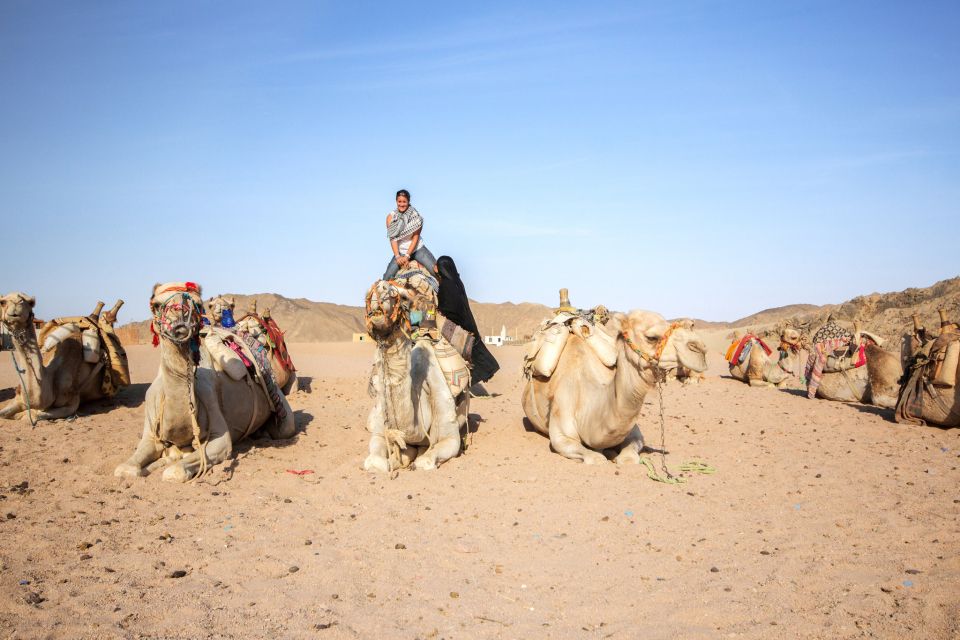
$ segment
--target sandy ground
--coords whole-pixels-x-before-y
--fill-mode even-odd
[[[114,479],[111,470],[131,453],[141,430],[143,395],[157,368],[157,355],[148,345],[130,348],[135,384],[113,401],[83,407],[78,419],[38,425],[0,421],[0,636],[15,638],[849,638],[944,638],[960,636],[960,539],[958,535],[960,430],[896,425],[882,409],[806,399],[788,391],[752,389],[727,377],[719,354],[713,353],[708,379],[699,386],[670,385],[665,392],[668,465],[699,458],[716,467],[716,475],[696,475],[680,486],[649,481],[644,467],[582,466],[551,453],[546,438],[523,429],[519,348],[497,350],[503,369],[488,386],[498,396],[473,401],[475,440],[467,453],[433,472],[402,472],[395,480],[367,475],[359,467],[366,453],[367,373],[373,348],[359,344],[295,344],[291,352],[312,389],[290,398],[302,432],[291,442],[257,440],[238,446],[235,459],[196,484],[173,486],[154,478]],[[660,442],[651,395],[640,424],[650,444]],[[16,379],[4,353],[0,397],[6,400]]]

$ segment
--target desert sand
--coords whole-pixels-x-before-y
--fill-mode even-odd
[[[171,485],[154,476],[135,480],[114,478],[111,470],[131,453],[142,429],[144,392],[156,371],[159,355],[148,344],[129,347],[134,384],[113,400],[83,406],[77,419],[37,425],[0,420],[0,636],[12,638],[946,638],[960,635],[960,539],[958,535],[960,430],[895,424],[888,410],[805,399],[799,392],[752,388],[729,378],[720,354],[713,350],[706,382],[688,388],[673,382],[664,389],[666,462],[674,471],[685,461],[702,460],[716,468],[714,475],[692,475],[680,486],[651,482],[644,467],[583,466],[552,453],[545,437],[525,430],[520,405],[522,349],[511,346],[494,351],[504,368],[487,386],[496,396],[472,401],[472,443],[466,453],[433,472],[400,471],[393,479],[359,470],[366,451],[367,378],[373,347],[369,344],[301,343],[290,348],[308,388],[290,396],[301,432],[291,441],[252,440],[237,446],[234,459],[194,484]],[[640,423],[649,447],[660,447],[656,395],[649,395]],[[10,398],[16,379],[7,354],[0,354],[0,398]],[[715,349],[725,341],[719,334],[707,340]]]

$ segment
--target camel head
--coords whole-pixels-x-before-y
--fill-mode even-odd
[[[202,326],[203,309],[200,285],[190,282],[173,282],[155,285],[150,303],[153,319],[150,330],[154,335],[154,345],[159,344],[160,337],[181,346],[196,336]]]
[[[33,310],[36,302],[35,298],[20,292],[12,292],[0,298],[0,318],[5,326],[12,332],[24,331],[33,322],[34,314]]]
[[[785,351],[791,351],[795,352],[801,348],[802,335],[799,330],[792,328],[784,328],[780,335],[780,339],[781,343],[780,348]]]
[[[235,306],[235,299],[229,299],[219,294],[218,296],[210,299],[207,304],[210,320],[214,326],[223,326],[224,313],[229,311],[228,315],[232,317]]]
[[[395,330],[403,320],[403,307],[404,301],[409,299],[409,294],[405,289],[385,280],[381,280],[374,283],[367,292],[365,304],[365,322],[368,333],[375,338],[385,337]]]
[[[625,314],[614,314],[614,319],[627,346],[628,357],[635,358],[635,363],[639,368],[657,367],[664,370],[676,369],[679,364],[698,373],[707,370],[706,347],[694,330],[692,320],[681,320],[669,324],[661,315],[649,311],[635,310]]]

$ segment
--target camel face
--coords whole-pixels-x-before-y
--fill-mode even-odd
[[[33,310],[36,301],[35,298],[19,292],[14,292],[0,298],[0,318],[5,325],[12,331],[24,330],[33,317]]]
[[[400,315],[401,299],[401,294],[398,288],[386,281],[381,280],[374,285],[368,293],[366,304],[366,324],[369,332],[375,336],[385,336],[392,331]]]
[[[788,328],[781,333],[781,342],[796,351],[799,348],[801,340],[801,334],[799,330]]]
[[[688,320],[679,321],[671,325],[659,314],[647,311],[632,311],[621,319],[622,331],[644,358],[657,361],[661,369],[672,370],[681,365],[698,373],[707,370],[706,347],[694,330],[692,321]]]
[[[157,334],[178,344],[182,344],[197,334],[202,324],[202,311],[196,299],[186,292],[163,293],[159,298],[155,295],[151,302],[151,309],[154,315],[154,327]]]
[[[217,296],[209,301],[207,306],[208,306],[209,313],[214,325],[219,327],[222,323],[222,319],[224,310],[228,310],[233,311],[235,307],[235,301],[232,299],[227,299],[222,296]]]

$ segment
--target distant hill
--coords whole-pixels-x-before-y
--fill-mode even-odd
[[[789,321],[799,326],[814,327],[825,321],[831,311],[844,321],[862,320],[865,329],[873,331],[886,338],[893,339],[909,330],[912,325],[911,315],[916,312],[928,328],[934,329],[939,326],[937,309],[946,307],[952,320],[960,320],[960,276],[923,288],[911,288],[900,292],[867,294],[839,304],[824,305],[796,304],[764,310],[732,322],[714,322],[695,319],[695,326],[702,329],[729,329],[748,328],[758,331],[772,330],[780,323]],[[249,294],[224,294],[235,298],[238,317],[243,315],[255,298],[261,312],[268,308],[291,342],[350,341],[354,332],[364,332],[363,308],[301,299],[290,299],[273,293]],[[500,334],[501,327],[506,327],[508,334],[521,339],[530,335],[543,320],[552,316],[552,309],[544,305],[529,303],[490,303],[470,302],[482,335]],[[149,342],[151,338],[147,321],[123,325],[117,331],[124,343],[131,344]]]
[[[364,308],[300,299],[291,299],[272,293],[253,294],[247,295],[226,293],[225,297],[235,299],[237,318],[248,312],[253,300],[257,301],[258,312],[268,309],[290,342],[350,341],[354,333],[364,332]],[[532,303],[482,303],[471,301],[471,307],[482,335],[499,334],[505,325],[510,336],[521,339],[532,334],[538,325],[545,319],[552,316],[552,308]],[[118,328],[117,333],[125,344],[148,343],[151,339],[148,320],[126,324]]]
[[[725,328],[749,328],[755,331],[770,330],[780,323],[788,321],[795,325],[813,329],[824,323],[832,312],[839,320],[848,324],[860,319],[864,328],[890,340],[895,340],[912,329],[912,315],[917,313],[923,325],[930,329],[937,329],[939,325],[938,309],[945,308],[951,321],[960,321],[960,277],[954,277],[924,288],[910,288],[900,292],[875,293],[859,296],[839,304],[818,305],[798,304],[765,310],[730,323],[725,323]]]

